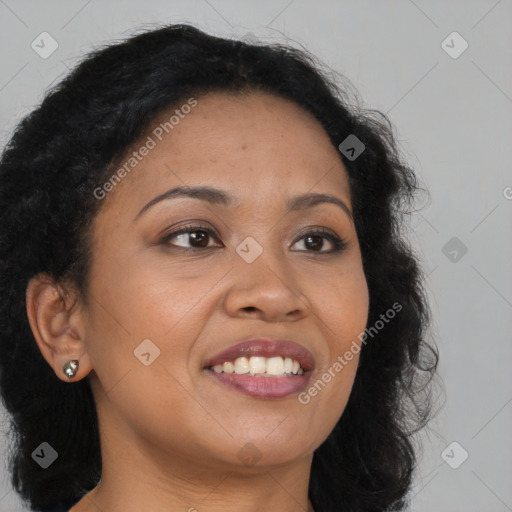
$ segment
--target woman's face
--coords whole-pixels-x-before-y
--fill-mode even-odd
[[[83,310],[84,343],[93,371],[90,375],[103,433],[120,446],[127,438],[161,456],[216,467],[272,466],[310,457],[331,431],[345,408],[356,372],[357,354],[338,371],[332,369],[366,327],[369,299],[354,222],[348,180],[340,157],[317,120],[293,103],[260,92],[238,97],[214,92],[198,99],[194,108],[184,108],[163,130],[162,126],[174,113],[174,109],[161,116],[116,170],[126,163],[126,176],[109,191],[94,222],[88,308]],[[252,339],[290,340],[300,347],[286,345],[280,361],[280,341],[274,343],[274,352],[264,352],[265,343],[224,357],[242,372],[245,360],[234,361],[245,354],[253,370],[276,372],[293,367],[294,349],[310,354],[311,369],[304,374],[272,377],[219,374],[206,367],[218,354],[235,345]],[[159,197],[172,189],[182,187],[211,187],[234,199],[225,203],[208,193],[203,199],[184,196]],[[346,206],[321,202],[287,210],[288,203],[302,194],[329,194]],[[345,240],[346,248],[336,253],[328,236],[310,234],[319,229]],[[193,226],[189,233],[170,236],[185,226]],[[269,357],[251,360],[258,353]],[[317,381],[316,392],[308,392]]]

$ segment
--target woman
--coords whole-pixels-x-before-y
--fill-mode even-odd
[[[18,127],[1,158],[0,388],[5,406],[12,416],[13,446],[11,457],[12,482],[19,495],[35,510],[108,511],[246,510],[363,511],[404,510],[416,461],[411,435],[426,423],[429,413],[428,384],[437,364],[437,353],[424,341],[429,314],[419,263],[401,234],[402,216],[417,190],[415,175],[400,158],[388,121],[350,106],[344,92],[323,75],[310,55],[281,45],[266,46],[213,37],[189,25],[169,25],[91,53]]]

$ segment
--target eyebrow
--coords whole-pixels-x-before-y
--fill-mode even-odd
[[[138,219],[142,214],[156,204],[162,201],[181,197],[185,197],[197,199],[216,205],[220,205],[226,207],[238,207],[240,204],[236,197],[224,191],[212,187],[204,186],[179,186],[170,189],[154,198],[144,205],[135,217],[134,221]],[[324,203],[334,204],[341,208],[349,217],[352,221],[352,215],[347,205],[340,199],[334,196],[323,193],[306,193],[292,197],[287,200],[285,213],[304,210],[318,205]]]

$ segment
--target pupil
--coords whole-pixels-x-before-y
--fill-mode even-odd
[[[316,239],[318,243],[315,244],[313,241],[313,248],[317,247],[321,249],[323,244],[322,237],[316,235],[314,236],[308,236],[306,239],[306,246],[311,240],[315,240]]]
[[[191,233],[190,234],[191,238],[196,242],[199,242],[199,247],[203,247],[208,244],[203,243],[207,240],[207,234],[203,231],[196,231]],[[199,237],[198,235],[199,232]]]

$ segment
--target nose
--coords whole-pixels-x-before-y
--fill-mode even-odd
[[[231,317],[253,317],[269,322],[294,321],[304,318],[308,313],[308,306],[306,298],[300,289],[300,281],[282,255],[273,254],[265,249],[255,261],[248,263],[235,254],[235,264],[232,272],[230,273],[234,283],[226,293],[224,301],[225,310]]]

